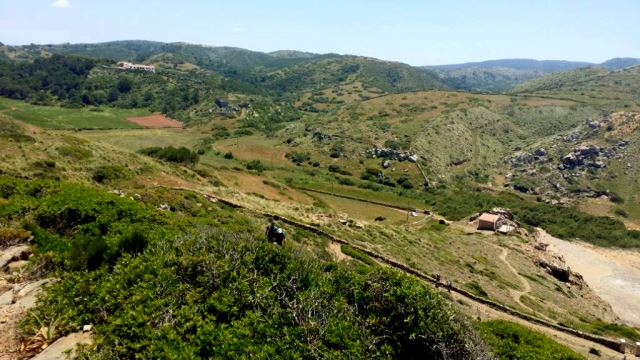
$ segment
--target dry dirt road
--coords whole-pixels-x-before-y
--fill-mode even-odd
[[[601,248],[580,242],[561,240],[550,235],[543,230],[538,229],[538,240],[549,244],[548,250],[563,256],[567,265],[574,271],[582,275],[589,286],[598,296],[611,305],[613,310],[623,322],[631,326],[640,327],[640,252],[631,250],[611,249]]]

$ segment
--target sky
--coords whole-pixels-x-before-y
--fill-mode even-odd
[[[233,46],[259,51],[290,49],[321,53],[334,53],[360,55],[408,63],[412,65],[434,65],[507,58],[554,59],[599,62],[615,57],[640,57],[640,0],[456,0],[445,1],[415,0],[330,0],[316,1],[294,0],[179,0],[0,0],[0,42],[12,45],[30,44],[85,43],[138,39],[171,42],[178,41],[216,46]]]

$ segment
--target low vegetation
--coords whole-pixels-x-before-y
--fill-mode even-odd
[[[545,360],[547,359],[578,360],[585,359],[581,355],[545,336],[530,330],[524,326],[502,320],[495,320],[493,321],[481,322],[477,326],[481,333],[484,340],[491,349],[498,359],[536,359]]]
[[[277,357],[284,353],[297,358],[325,357],[340,358],[485,358],[482,346],[465,320],[459,317],[441,297],[416,280],[393,270],[381,268],[360,272],[339,264],[319,260],[294,245],[278,247],[253,237],[262,229],[251,226],[252,220],[224,206],[207,211],[190,204],[200,200],[194,194],[185,194],[176,214],[158,211],[145,203],[119,197],[94,188],[60,182],[26,181],[3,177],[0,181],[0,195],[7,203],[0,210],[2,221],[20,222],[33,233],[36,249],[36,261],[48,262],[61,279],[49,288],[46,295],[23,321],[24,336],[46,324],[57,324],[54,332],[60,336],[73,331],[83,324],[94,324],[98,341],[91,358],[125,358],[135,356],[147,358],[170,357],[222,358]]]
[[[172,146],[167,147],[152,147],[146,148],[139,150],[140,153],[149,156],[159,159],[171,162],[192,165],[196,164],[200,158],[196,152],[192,151],[185,147],[176,148]]]

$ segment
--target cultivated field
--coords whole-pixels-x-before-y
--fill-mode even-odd
[[[86,109],[72,109],[50,106],[38,106],[29,104],[25,102],[16,101],[0,98],[0,107],[3,107],[5,113],[13,118],[38,127],[54,129],[131,129],[140,128],[141,126],[126,120],[131,117],[144,116],[151,114],[148,110],[142,109],[124,109],[103,107]]]
[[[138,125],[148,128],[182,128],[182,123],[176,120],[167,117],[159,112],[154,112],[152,115],[140,117],[129,117],[127,120]]]

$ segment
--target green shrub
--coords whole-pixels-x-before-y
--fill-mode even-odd
[[[98,183],[105,183],[129,177],[130,171],[122,166],[116,165],[107,165],[96,168],[93,172],[92,179]]]
[[[380,268],[361,274],[334,263],[324,263],[289,247],[277,247],[242,234],[201,229],[172,239],[171,247],[164,241],[151,244],[137,257],[122,256],[110,273],[105,267],[92,272],[71,272],[51,287],[37,311],[38,317],[28,316],[24,325],[37,323],[38,319],[59,318],[59,328],[65,333],[74,329],[76,323],[93,323],[101,336],[101,345],[93,356],[107,358],[126,358],[132,355],[145,358],[181,357],[186,355],[197,358],[245,358],[255,356],[277,358],[285,353],[294,358],[340,358],[344,356],[356,359],[385,358],[419,358],[444,359],[450,352],[466,358],[479,358],[474,332],[458,318],[444,299],[418,281],[396,271]]]
[[[343,175],[349,176],[352,175],[351,172],[341,168],[339,165],[335,164],[331,164],[328,168],[329,171]]]
[[[166,161],[177,163],[182,163],[184,164],[193,165],[197,163],[199,159],[198,153],[192,151],[185,147],[176,148],[172,146],[162,148],[164,147],[153,147],[145,148],[138,151],[145,155],[149,156]]]
[[[259,160],[251,160],[253,161],[249,161],[245,166],[248,170],[256,171],[258,172],[262,172],[266,170],[266,166]]]
[[[485,342],[492,350],[498,359],[539,359],[543,360],[548,359],[576,360],[585,359],[580,355],[569,348],[556,342],[549,337],[533,331],[521,325],[502,320],[494,320],[492,321],[482,322],[477,325]]]
[[[292,152],[286,154],[285,157],[292,161],[294,163],[298,165],[299,165],[311,159],[309,153]]]
[[[464,284],[464,288],[465,288],[475,295],[480,297],[489,298],[488,294],[487,293],[475,279],[471,281]]]
[[[223,157],[226,159],[233,159],[234,157],[233,153],[231,152],[226,152]]]
[[[341,245],[341,251],[346,255],[352,258],[360,261],[370,266],[376,266],[379,264],[378,263],[366,254],[361,251],[354,248],[348,245]]]

